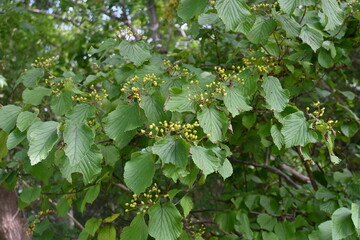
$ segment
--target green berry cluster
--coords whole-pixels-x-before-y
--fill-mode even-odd
[[[333,130],[334,124],[338,123],[337,119],[336,121],[330,120],[326,121],[320,118],[324,116],[325,110],[327,108],[323,107],[321,109],[320,104],[322,104],[318,101],[313,104],[313,106],[317,109],[312,112],[309,112],[311,108],[307,107],[306,110],[309,116],[315,120],[315,127],[317,130],[324,131],[329,131]]]
[[[47,211],[41,211],[34,215],[34,219],[35,218],[31,223],[30,222],[26,231],[26,233],[28,236],[32,236],[34,232],[36,225],[41,222],[45,220],[48,216],[48,214],[54,213],[56,211],[49,209],[45,210]]]
[[[55,78],[55,77],[51,75],[46,79],[44,81],[46,85],[53,88],[52,90],[52,94],[57,95],[55,96],[60,96],[62,91],[68,84],[72,84],[73,81],[72,78],[66,78],[62,79],[58,82],[50,81]]]
[[[141,96],[148,93],[150,89],[159,87],[159,84],[163,84],[164,82],[154,74],[146,74],[144,78],[142,79],[141,79],[136,75],[127,81],[120,90],[122,92],[126,94],[128,99],[138,99],[138,101],[141,101]]]
[[[205,228],[204,224],[199,224],[196,220],[194,221],[188,218],[187,218],[182,222],[184,222],[184,226],[183,224],[185,231],[186,231],[195,239],[202,237],[205,233],[206,228]]]
[[[53,63],[56,59],[55,57],[48,58],[46,59],[42,57],[35,59],[35,63],[31,64],[31,66],[39,68],[47,68],[51,67]]]
[[[105,89],[103,89],[97,90],[94,85],[91,85],[90,90],[92,91],[89,93],[85,93],[81,95],[77,96],[78,95],[72,96],[72,100],[74,101],[83,102],[88,102],[93,103],[100,102],[100,105],[102,105],[102,101],[107,98],[108,98],[107,90]]]
[[[167,68],[168,73],[172,76],[178,77],[181,78],[190,78],[194,76],[189,72],[189,70],[185,68],[181,68],[178,64],[173,64],[169,61],[171,60],[164,59],[163,62],[163,63]]]
[[[242,59],[246,68],[249,68],[254,70],[260,73],[261,74],[269,74],[272,70],[273,72],[274,67],[277,65],[275,60],[273,56],[264,57],[266,56],[256,57],[252,56],[247,58],[245,57]]]
[[[260,10],[264,10],[268,8],[273,8],[277,6],[278,6],[278,2],[276,2],[273,4],[263,3],[251,6],[251,8],[250,9],[254,11]]]

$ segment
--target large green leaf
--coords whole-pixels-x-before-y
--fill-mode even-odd
[[[198,118],[200,126],[201,126],[206,134],[210,134],[209,140],[210,139],[213,143],[223,140],[224,137],[226,132],[229,125],[228,119],[224,113],[212,106],[208,107],[204,107],[201,112],[198,112]]]
[[[13,105],[8,105],[6,106],[0,107],[0,129],[2,129],[7,133],[9,134],[11,130],[15,127],[17,118],[21,111],[21,108],[17,106]]]
[[[268,18],[260,17],[261,16],[257,17],[255,22],[250,31],[246,36],[251,42],[257,44],[266,42],[269,36],[275,28],[277,24],[276,23],[272,18]]]
[[[35,112],[33,113],[27,111],[25,112],[21,112],[18,116],[16,122],[17,127],[20,131],[24,131],[28,129],[33,123],[40,120],[37,116],[39,114]]]
[[[182,218],[179,212],[176,208],[173,203],[169,202],[161,204],[162,203],[158,202],[149,209],[149,234],[157,240],[173,240],[177,239],[180,235],[182,230],[182,226],[181,221]]]
[[[195,1],[191,0],[180,0],[177,11],[179,17],[180,17],[186,22],[188,21],[197,14],[202,13],[206,6],[208,2],[207,0],[199,0]]]
[[[42,101],[42,100],[45,96],[49,96],[51,94],[52,90],[48,88],[42,87],[37,87],[32,90],[26,89],[25,89],[22,95],[23,101],[24,103],[34,105],[39,105]]]
[[[194,101],[189,101],[188,98],[189,91],[183,90],[179,88],[171,88],[170,91],[170,98],[167,102],[165,108],[170,111],[185,112],[191,112],[195,113],[196,112],[195,105]]]
[[[55,145],[60,139],[58,127],[59,127],[59,122],[49,121],[47,122],[36,122],[30,127],[28,131],[27,136],[29,143],[29,149],[28,153],[32,166],[40,162],[46,158]]]
[[[145,123],[145,117],[142,109],[138,105],[137,103],[125,104],[127,103],[120,103],[114,111],[111,112],[105,120],[105,124],[104,128],[107,135],[115,141],[120,140],[126,135],[126,132],[137,128],[141,126]]]
[[[199,169],[203,171],[204,175],[207,175],[212,173],[218,170],[221,164],[221,160],[217,157],[216,157],[214,152],[212,150],[199,146],[192,146],[191,148],[192,158],[194,162]]]
[[[143,213],[142,215],[137,215],[132,221],[130,225],[130,226],[125,227],[122,231],[120,238],[120,240],[147,240],[148,238],[148,228],[145,222]]]
[[[219,170],[217,170],[220,175],[225,179],[229,177],[233,174],[233,168],[231,163],[226,157],[224,161],[222,164],[218,169]]]
[[[276,218],[273,217],[267,214],[262,213],[257,216],[257,222],[260,226],[261,228],[266,230],[269,231],[273,231],[275,225],[277,221]]]
[[[78,105],[77,105],[73,108],[72,112],[67,115],[68,118],[72,121],[80,123],[84,122],[86,118],[90,117],[91,116],[95,113],[95,108],[91,105],[86,103],[82,103]]]
[[[17,84],[22,83],[23,83],[24,86],[28,88],[35,88],[37,84],[37,82],[43,75],[44,74],[43,69],[39,68],[33,68],[22,73],[20,77],[17,80]]]
[[[296,8],[300,6],[300,5],[305,6],[313,4],[313,1],[311,0],[290,0],[292,1],[286,0],[278,0],[280,7],[284,12],[290,15]]]
[[[106,225],[100,229],[97,238],[97,240],[116,240],[116,230],[114,226],[110,225]]]
[[[161,121],[168,120],[169,120],[169,112],[165,111],[164,110],[164,105],[165,99],[161,96],[160,92],[156,92],[150,96],[143,96],[141,102],[140,101],[140,106],[144,111],[146,116],[150,122],[151,123],[157,123]]]
[[[309,129],[309,125],[306,120],[304,116],[304,113],[299,111],[286,116],[283,120],[283,127],[280,132],[284,135],[285,144],[286,148],[289,148],[293,146],[304,146],[311,142],[312,142],[316,141],[316,137],[315,133],[311,130]]]
[[[152,148],[153,153],[158,155],[164,164],[169,163],[171,163],[181,168],[185,168],[187,164],[188,154],[189,156],[190,145],[188,142],[181,138],[176,138],[178,137],[168,135],[164,138],[157,142],[156,142]]]
[[[351,206],[351,218],[355,227],[357,234],[360,235],[360,206],[358,204],[354,203],[352,203]]]
[[[280,23],[282,28],[285,30],[287,37],[293,38],[299,36],[301,28],[300,24],[297,22],[296,22],[294,18],[288,15],[283,15],[275,14],[274,17]],[[290,2],[289,0],[288,2]]]
[[[327,18],[327,23],[325,27],[325,30],[329,30],[331,31],[335,29],[342,24],[344,20],[343,13],[343,12],[339,6],[338,2],[335,0],[321,0],[322,8]]]
[[[215,7],[217,10],[219,16],[222,20],[224,23],[226,27],[226,31],[232,30],[233,31],[245,20],[247,16],[251,15],[249,8],[243,0],[217,0],[216,3]]]
[[[274,144],[276,145],[279,150],[281,150],[281,149],[284,144],[284,138],[282,134],[281,133],[280,126],[278,125],[273,125],[271,128],[271,135],[273,139]]]
[[[71,111],[73,106],[73,101],[71,97],[72,97],[72,92],[68,91],[64,91],[57,95],[53,95],[51,99],[51,103],[50,105],[53,112],[58,115],[63,115]]]
[[[141,152],[136,152],[131,155],[131,160],[127,161],[125,165],[124,172],[124,179],[126,184],[131,190],[137,194],[139,194],[145,191],[145,189],[151,185],[155,170],[154,159],[151,153],[146,151],[139,151]]]
[[[139,66],[146,61],[150,59],[151,55],[149,50],[147,44],[142,41],[134,41],[130,42],[126,40],[121,41],[121,42],[119,46],[120,54],[125,57],[127,58],[137,66]]]
[[[192,200],[189,196],[185,196],[180,200],[180,204],[183,209],[184,215],[184,217],[187,217],[191,210],[193,209],[194,205]]]
[[[351,235],[356,232],[355,231],[353,223],[351,217],[351,210],[343,207],[338,209],[332,214],[332,239],[334,240],[338,240],[346,238],[346,237]]]
[[[230,111],[233,116],[234,117],[238,115],[242,112],[244,111],[248,111],[252,109],[252,107],[248,105],[246,99],[238,88],[234,87],[227,87],[226,90],[227,95],[224,98],[224,103],[227,108]]]
[[[11,132],[8,136],[7,143],[7,147],[9,150],[14,148],[22,142],[26,137],[26,132],[22,132],[18,129],[17,128]]]
[[[266,102],[270,105],[270,109],[280,112],[283,111],[289,101],[289,93],[288,91],[283,89],[280,82],[276,77],[268,76],[264,76],[263,78],[264,82],[263,82],[262,86],[265,92],[265,96]]]
[[[300,36],[299,36],[302,40],[303,42],[307,44],[312,48],[314,52],[322,46],[323,40],[323,36],[322,32],[314,28],[307,25],[301,29]]]
[[[93,143],[93,138],[94,140],[95,135],[94,131],[89,127],[83,123],[78,123],[70,120],[66,122],[64,133],[64,141],[66,145],[64,149],[65,153],[69,160],[71,166],[78,165],[83,160],[90,148]]]
[[[38,187],[32,188],[34,187],[28,187],[24,189],[23,190],[20,195],[21,202],[22,201],[26,203],[30,203],[34,201],[39,197],[40,197],[41,190],[42,189]]]
[[[77,164],[73,165],[71,165],[70,161],[65,155],[62,160],[63,164],[61,168],[60,169],[62,173],[63,176],[70,182],[72,182],[72,179],[71,174],[77,172],[81,173],[83,175],[83,179],[85,184],[88,184],[95,180],[97,175],[101,172],[101,167],[102,155],[98,149],[97,150],[94,146],[88,151],[87,151],[83,158]]]
[[[236,216],[236,218],[239,223],[239,224],[236,228],[236,230],[243,234],[246,240],[247,239],[253,239],[253,233],[250,227],[250,222],[248,217],[247,214],[243,213],[238,213]]]

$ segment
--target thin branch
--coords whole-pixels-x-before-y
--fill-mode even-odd
[[[310,168],[309,161],[305,160],[305,158],[303,154],[302,150],[300,146],[299,145],[296,149],[297,152],[300,157],[300,158],[304,165],[309,178],[312,186],[315,191],[319,190],[318,189],[318,187],[313,175],[313,174]]]
[[[277,174],[285,179],[287,183],[297,189],[300,189],[301,187],[293,181],[290,177],[280,170],[274,167],[268,166],[270,165],[259,164],[254,162],[242,161],[235,159],[237,158],[231,157],[230,160],[234,162],[238,162],[247,165],[251,165],[251,166],[263,168],[269,170],[269,171],[274,173]]]
[[[27,9],[28,12],[34,13],[46,16],[48,16],[52,17],[61,21],[70,23],[77,27],[79,27],[79,26],[73,19],[69,18],[65,18],[61,16],[54,14],[45,12],[38,9]]]
[[[295,179],[303,183],[310,183],[310,181],[309,177],[302,174],[286,164],[282,164],[280,167],[284,170],[290,172]]]
[[[127,187],[124,185],[120,183],[116,183],[112,181],[111,180],[111,184],[112,184],[126,191],[131,192],[131,190]]]

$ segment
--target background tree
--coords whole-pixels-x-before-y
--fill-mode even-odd
[[[14,189],[19,195],[18,206],[23,212],[16,217],[26,216],[27,234],[33,239],[117,239],[299,239],[357,239],[360,232],[359,213],[360,182],[359,167],[359,71],[357,67],[359,47],[359,4],[355,1],[314,0],[298,1],[244,1],[240,0],[196,1],[36,1],[3,1],[0,6],[1,62],[0,93],[0,182],[9,194]],[[8,211],[1,209],[0,216],[7,216],[20,212],[13,205]]]

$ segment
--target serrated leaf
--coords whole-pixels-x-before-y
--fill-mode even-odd
[[[224,113],[216,109],[212,106],[208,107],[206,107],[202,108],[202,111],[197,114],[200,126],[201,126],[206,134],[210,134],[210,135],[209,139],[214,143],[223,140],[224,137],[226,132],[229,125],[228,119]]]
[[[85,231],[92,236],[94,236],[96,232],[100,226],[102,222],[102,219],[96,218],[92,218],[88,220],[87,220],[85,224],[85,227],[84,231]]]
[[[141,101],[140,103],[140,107],[144,110],[145,114],[148,119],[150,123],[157,123],[161,121],[168,120],[169,120],[169,112],[165,111],[164,110],[164,105],[165,99],[161,96],[160,92],[156,92],[150,96],[143,96]]]
[[[217,214],[216,213],[215,221],[219,226],[222,229],[227,232],[231,232],[234,230],[234,226],[236,222],[236,216],[235,212],[231,211],[227,212],[221,212]]]
[[[248,34],[246,35],[249,40],[250,41],[255,44],[263,43],[266,42],[269,36],[275,28],[277,24],[276,23],[272,18],[266,18],[258,16],[254,24]]]
[[[354,203],[352,203],[351,206],[351,218],[353,222],[355,229],[358,235],[359,233],[360,235],[360,206],[358,204]]]
[[[292,1],[286,0],[278,0],[280,7],[284,12],[290,15],[291,15],[296,8],[301,5],[304,6],[311,5],[312,3],[312,1],[308,0],[290,0]]]
[[[130,104],[120,103],[115,110],[110,113],[105,120],[105,124],[104,128],[107,135],[115,141],[120,140],[125,136],[127,131],[133,130],[141,126],[145,123],[145,117],[142,109],[138,105],[137,103],[132,103]]]
[[[217,0],[216,3],[215,7],[217,11],[219,16],[222,20],[224,23],[226,27],[226,31],[232,30],[233,32],[238,26],[238,25],[242,23],[246,17],[251,15],[249,8],[243,0]]]
[[[72,112],[66,115],[71,121],[81,123],[85,121],[85,119],[95,114],[95,108],[91,105],[86,103],[82,103],[78,105],[77,105],[73,108]]]
[[[58,133],[58,129],[59,123],[52,121],[46,122],[36,122],[30,127],[28,131],[27,136],[29,143],[29,148],[28,155],[31,161],[31,165],[35,165],[45,159],[58,141],[59,141],[60,137]]]
[[[97,238],[97,240],[116,240],[116,230],[114,226],[110,225],[106,225],[100,229]]]
[[[45,96],[49,96],[51,94],[52,90],[44,87],[37,87],[32,90],[26,89],[25,89],[22,95],[23,101],[24,103],[33,105],[37,106],[37,105],[41,104],[42,100]]]
[[[192,210],[194,205],[192,200],[189,196],[185,196],[180,200],[180,204],[183,209],[184,215],[184,217],[187,217],[191,210]]]
[[[270,105],[270,109],[280,112],[284,110],[286,106],[289,101],[289,93],[288,91],[283,89],[280,82],[276,77],[268,76],[264,76],[263,78],[264,82],[263,82],[262,86],[265,92],[265,96],[266,102]]]
[[[69,160],[71,166],[78,165],[82,161],[89,150],[93,142],[95,135],[94,131],[89,127],[83,123],[79,123],[71,121],[67,121],[65,126],[64,133],[64,141],[66,145],[64,149],[65,153]]]
[[[98,196],[100,192],[100,184],[96,184],[95,186],[91,186],[87,191],[85,195],[85,196],[84,200],[88,203],[93,203]]]
[[[282,146],[285,144],[283,135],[281,133],[280,126],[278,125],[273,125],[271,128],[271,135],[273,139],[274,144],[276,145],[279,150],[281,150]]]
[[[300,36],[299,36],[302,40],[303,42],[307,44],[312,48],[314,52],[322,46],[323,40],[323,36],[322,32],[314,28],[310,27],[307,25],[301,29]]]
[[[28,129],[33,123],[40,120],[37,116],[39,114],[37,113],[32,113],[27,111],[25,112],[21,112],[18,116],[16,121],[16,125],[19,130],[23,132],[24,131]]]
[[[126,184],[134,193],[139,194],[145,191],[145,189],[151,185],[155,170],[154,161],[152,154],[146,151],[139,151],[141,152],[136,152],[131,155],[131,160],[127,161],[125,165],[124,172],[124,179]]]
[[[316,137],[315,133],[311,130],[309,129],[309,125],[306,120],[303,112],[296,112],[286,116],[283,120],[283,126],[281,130],[282,135],[283,133],[286,148],[289,148],[293,146],[304,146],[311,142],[312,142],[316,141]]]
[[[207,175],[212,173],[218,170],[221,164],[221,160],[217,157],[216,157],[214,152],[209,149],[199,146],[192,146],[191,148],[192,158],[194,162],[199,169],[203,171],[204,175]]]
[[[191,112],[195,113],[196,112],[195,105],[194,101],[189,101],[188,98],[188,91],[185,91],[179,88],[171,88],[170,91],[170,97],[165,106],[165,109],[170,111],[185,112]]]
[[[156,142],[152,148],[153,153],[158,155],[164,164],[169,163],[171,163],[181,168],[185,168],[187,164],[188,154],[189,156],[190,145],[188,142],[181,138],[177,138],[169,135],[164,138],[157,142]]]
[[[248,216],[244,213],[238,213],[236,216],[236,218],[239,222],[239,226],[238,224],[236,230],[243,234],[246,239],[252,239],[253,237],[253,233],[250,227],[250,222]]]
[[[22,132],[18,129],[17,128],[11,132],[8,136],[7,141],[7,147],[9,150],[14,148],[22,142],[26,137],[26,132]]]
[[[218,169],[218,173],[222,176],[224,180],[229,177],[233,174],[233,169],[232,165],[228,159],[226,157],[224,161],[222,164]]]
[[[17,78],[17,84],[22,83],[23,83],[24,86],[28,88],[35,88],[37,84],[37,82],[43,75],[44,74],[43,69],[39,68],[34,68],[23,72],[20,76],[18,80]]]
[[[320,49],[320,51],[318,55],[318,61],[321,66],[325,68],[329,68],[333,66],[334,65],[334,61],[331,56],[330,53],[329,53],[325,50],[324,49]]]
[[[119,50],[121,55],[127,58],[137,66],[139,66],[143,64],[143,63],[151,58],[151,55],[147,44],[142,41],[134,41],[130,42],[126,40],[122,40],[119,46]]]
[[[252,107],[247,104],[246,99],[238,88],[232,87],[227,87],[226,90],[227,95],[225,96],[224,97],[224,103],[226,107],[232,115],[234,117],[240,114],[241,112],[246,111],[252,110]]]
[[[16,123],[16,120],[21,111],[21,108],[17,106],[13,105],[9,105],[1,107],[0,108],[0,129],[3,129],[5,132],[9,134],[11,130],[15,127]]]
[[[294,38],[294,37],[298,37],[300,33],[301,27],[299,23],[295,21],[295,19],[288,15],[281,15],[275,14],[274,17],[281,25],[284,30],[285,30],[287,37]]]
[[[82,174],[83,176],[83,180],[85,184],[88,184],[95,180],[97,176],[101,171],[101,166],[102,156],[99,150],[97,149],[93,146],[80,161],[76,164],[72,166],[70,163],[69,159],[64,155],[63,159],[62,160],[63,164],[60,169],[62,173],[63,176],[70,182],[72,182],[72,179],[71,174],[77,172]]]
[[[269,231],[273,231],[275,225],[277,221],[275,220],[277,219],[267,214],[262,213],[257,216],[257,222],[260,226],[261,228],[266,230]]]
[[[71,97],[72,97],[72,92],[68,91],[64,91],[59,94],[61,95],[54,95],[51,97],[51,101],[50,106],[53,112],[57,115],[63,115],[71,111],[73,106],[73,101]]]
[[[354,226],[351,217],[351,210],[343,207],[338,209],[332,214],[332,239],[335,240],[339,240],[345,238],[349,236],[355,232]]]
[[[41,188],[37,187],[35,188],[31,187],[27,187],[21,192],[20,197],[21,201],[22,201],[29,204],[30,203],[34,201],[39,197],[41,192]]]
[[[327,18],[327,23],[325,27],[325,30],[327,30],[331,31],[335,29],[342,24],[344,20],[343,13],[343,12],[339,6],[338,2],[335,0],[321,0],[322,8],[323,11]]]
[[[178,16],[180,17],[186,22],[188,21],[197,14],[202,13],[206,6],[208,2],[207,0],[199,0],[195,1],[191,0],[180,0],[179,3],[177,11]]]
[[[174,205],[175,204],[168,202],[161,205],[159,201],[149,209],[149,234],[157,240],[173,240],[177,239],[180,235],[182,230],[182,226],[181,221],[182,217]]]
[[[140,240],[147,240],[148,238],[148,227],[145,222],[143,213],[142,215],[137,215],[132,221],[130,225],[130,226],[125,227],[122,232],[120,238],[120,240],[135,240],[133,239]]]

